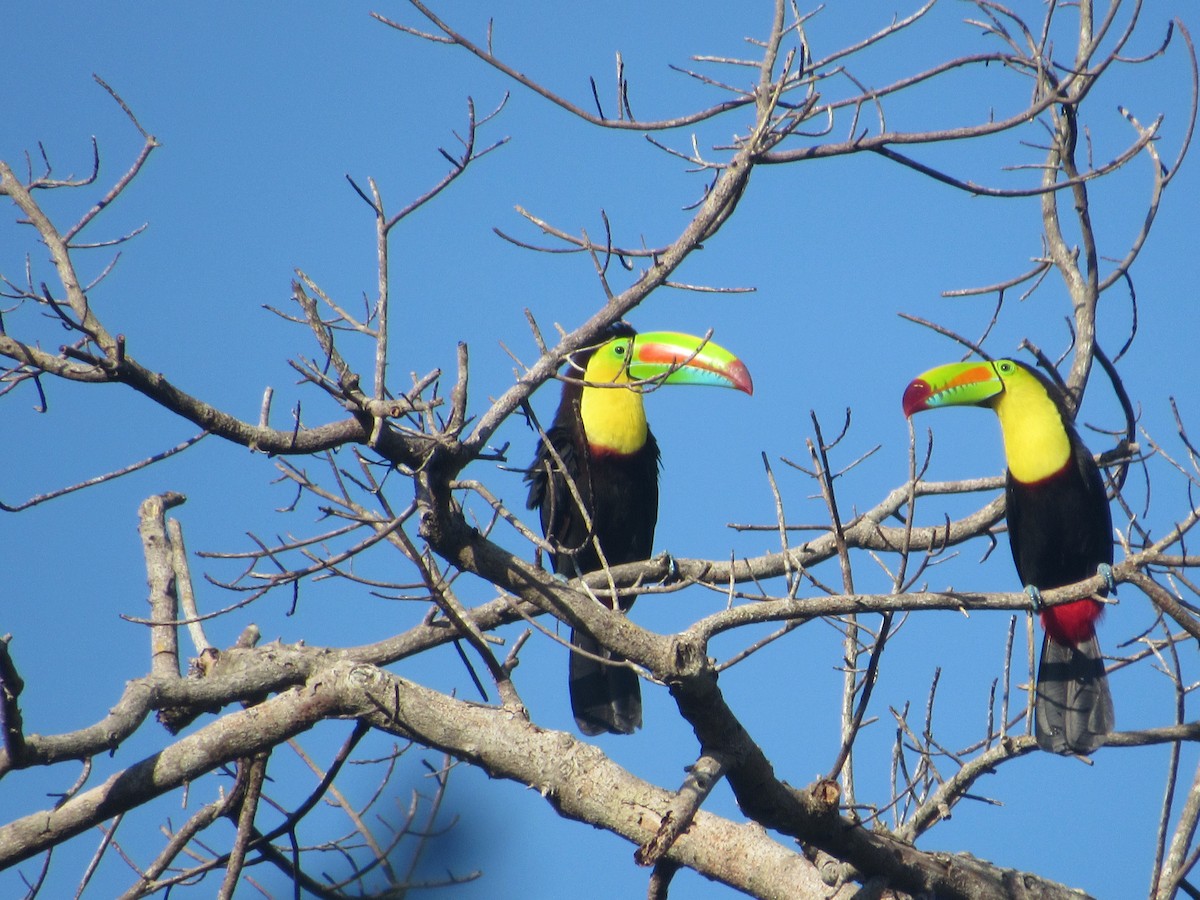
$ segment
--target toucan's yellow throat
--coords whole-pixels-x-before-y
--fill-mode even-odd
[[[641,449],[646,443],[648,428],[640,385],[630,384],[628,358],[632,351],[633,338],[621,338],[599,348],[591,357],[583,375],[586,384],[582,393],[580,413],[588,445],[593,451],[630,455]]]
[[[1005,390],[995,398],[993,405],[1001,426],[1008,468],[1014,478],[1023,483],[1033,483],[1057,474],[1067,465],[1071,455],[1071,445],[1061,411],[1039,378],[1018,366],[1019,375],[1005,378]]]

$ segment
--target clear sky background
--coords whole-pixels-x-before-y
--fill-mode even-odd
[[[310,425],[339,415],[315,390],[298,387],[288,357],[317,354],[310,335],[262,308],[286,306],[297,267],[347,303],[375,291],[373,217],[345,180],[374,178],[395,210],[441,178],[471,97],[481,113],[512,97],[479,140],[511,139],[394,234],[392,375],[454,369],[456,341],[471,347],[472,413],[511,384],[513,365],[500,343],[532,362],[526,308],[546,331],[579,325],[604,299],[588,258],[531,254],[496,237],[493,227],[535,242],[541,237],[513,211],[517,204],[565,229],[600,234],[605,210],[621,243],[665,244],[679,233],[706,181],[635,133],[603,133],[452,48],[427,44],[371,20],[370,10],[419,25],[405,4],[197,4],[20,2],[7,9],[0,157],[13,163],[42,143],[59,176],[87,172],[96,135],[102,159],[98,189],[39,196],[61,223],[75,220],[133,161],[142,139],[91,76],[103,76],[163,144],[133,186],[93,228],[96,241],[148,223],[91,301],[138,359],[219,408],[253,422],[268,384],[280,419],[299,400]],[[772,523],[775,511],[759,454],[772,460],[792,523],[826,521],[814,484],[779,458],[806,463],[811,409],[833,435],[851,407],[853,425],[832,461],[842,467],[877,445],[881,449],[839,483],[845,511],[871,506],[906,478],[908,436],[899,395],[915,373],[961,356],[958,346],[897,316],[907,311],[978,337],[993,313],[995,297],[947,300],[941,292],[998,282],[1024,271],[1041,251],[1038,202],[975,199],[870,155],[757,170],[732,222],[677,274],[686,282],[757,288],[736,296],[660,291],[630,318],[639,329],[708,330],[753,372],[757,393],[662,391],[648,401],[665,460],[657,548],[693,558],[752,555],[778,548],[775,534],[731,532],[728,523]],[[178,511],[191,551],[249,550],[247,536],[315,532],[311,508],[291,516],[271,460],[209,439],[157,468],[0,520],[0,623],[27,684],[22,702],[27,730],[51,734],[92,724],[148,666],[148,635],[118,616],[144,614],[146,588],[135,513],[145,495],[175,489],[190,498]],[[976,786],[993,803],[963,802],[919,846],[972,854],[1115,898],[1145,895],[1168,749],[1100,750],[1091,765],[1034,753]],[[634,112],[644,119],[681,114],[724,97],[667,68],[696,54],[753,56],[743,36],[766,34],[768,3],[607,3],[599,15],[557,4],[439,4],[440,12],[479,40],[492,16],[496,49],[520,70],[587,107],[593,75],[611,113],[613,53],[623,53]],[[446,803],[460,822],[431,852],[424,876],[481,869],[485,878],[452,894],[464,897],[641,897],[647,876],[618,837],[559,819],[536,793],[458,768]],[[196,431],[126,390],[46,381],[49,414],[39,415],[29,388],[2,399],[0,499],[9,504],[126,465],[185,439]],[[860,750],[859,796],[885,801],[896,707],[923,708],[935,670],[942,668],[935,724],[945,745],[963,747],[983,730],[991,681],[1000,675],[1008,615],[912,616],[890,646]],[[1135,273],[1138,336],[1120,369],[1147,429],[1174,449],[1168,395],[1193,426],[1200,418],[1194,371],[1200,219],[1194,159],[1174,181]],[[788,782],[802,786],[827,771],[837,750],[841,639],[833,628],[813,622],[721,677],[729,701]],[[305,589],[294,616],[283,593],[209,626],[209,638],[224,647],[251,621],[269,638],[340,646],[376,640],[414,624],[426,611],[332,583]],[[1186,123],[1187,65],[1177,46],[1156,66],[1117,69],[1085,107],[1100,161],[1134,139],[1118,103],[1147,123],[1164,113],[1162,157],[1173,162]],[[987,50],[968,4],[944,0],[920,27],[853,64],[863,83],[879,85],[942,58]],[[888,106],[892,129],[941,127],[1018,109],[1027,83],[997,69]],[[646,726],[636,737],[600,740],[603,750],[639,776],[672,788],[697,750],[663,688],[646,686]],[[999,431],[987,412],[962,411],[917,419],[937,436],[931,479],[1001,473]],[[995,355],[1014,354],[1025,335],[1054,355],[1068,348],[1066,295],[1054,277],[1027,302],[1010,299],[985,346]],[[1150,182],[1144,157],[1093,190],[1100,252],[1121,257],[1142,222]],[[917,158],[989,185],[1030,185],[1035,173],[1000,169],[1041,159],[1011,136],[975,145],[914,149]],[[540,725],[570,730],[563,648],[539,636],[525,649],[517,682]],[[1167,681],[1144,666],[1111,679],[1120,729],[1168,724],[1173,698]],[[808,25],[815,56],[858,40],[913,7],[869,0],[849,15],[835,3]],[[930,573],[931,588],[1017,589],[1006,546],[981,565],[982,544]],[[0,782],[4,815],[43,808],[79,774],[71,765]],[[668,632],[720,607],[722,598],[693,591],[636,607],[638,622]],[[0,273],[20,281],[29,251],[39,280],[54,275],[10,208],[0,215]],[[187,817],[175,798],[127,818],[117,837],[141,864],[158,849],[157,822]],[[1100,635],[1107,652],[1152,622],[1148,601],[1127,588]],[[471,690],[450,650],[397,666],[398,673],[441,689]],[[71,892],[100,838],[89,834],[56,852],[46,897]],[[1185,0],[1150,0],[1132,53],[1152,52],[1175,14],[1200,22]],[[1128,299],[1112,291],[1102,309],[1100,343],[1111,351],[1125,341],[1133,317]],[[1150,501],[1156,535],[1188,509],[1178,481],[1162,481]],[[412,751],[383,812],[397,822],[424,773]],[[98,760],[93,782],[161,746],[153,723],[114,760]],[[85,896],[110,897],[132,884],[132,872],[110,855]],[[525,494],[519,476],[482,462],[471,469],[519,509]],[[1122,424],[1103,382],[1095,380],[1082,419],[1112,429]],[[533,435],[516,419],[501,429],[515,467],[532,457]],[[726,142],[750,120],[740,112],[698,130],[699,147]],[[927,500],[918,511],[926,524],[971,509],[981,501]],[[717,899],[731,892],[681,872],[674,896]],[[336,722],[304,742],[324,762],[350,728]],[[279,791],[308,785],[280,751],[272,769]],[[33,862],[0,874],[0,895],[17,897]],[[375,771],[350,772],[343,789],[362,798],[374,787]],[[886,591],[889,582],[860,560],[857,588]],[[232,579],[238,565],[193,559],[194,571]],[[230,603],[229,594],[198,580],[204,610]],[[714,643],[723,658],[760,635],[740,632]],[[728,792],[720,789],[708,808],[741,820]],[[82,262],[85,277],[100,273],[113,254],[99,251]],[[534,404],[548,420],[558,391],[547,384]],[[289,887],[262,866],[254,874],[281,896]],[[687,152],[690,131],[659,137]],[[708,70],[748,86],[754,73]],[[1014,7],[1036,18],[1043,5],[1019,1]],[[1194,675],[1194,647],[1180,650]],[[1185,750],[1184,782],[1197,754]]]

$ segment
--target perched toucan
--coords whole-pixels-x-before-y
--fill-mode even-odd
[[[1100,573],[1112,580],[1113,545],[1111,516],[1105,486],[1095,461],[1075,431],[1059,390],[1031,368],[1012,359],[947,364],[927,371],[909,384],[903,395],[904,415],[947,406],[975,405],[993,408],[1000,422],[1007,464],[1006,513],[1010,545],[1018,575],[1037,606],[1041,599],[1038,590],[1063,586]],[[1045,630],[1036,687],[1036,738],[1041,748],[1059,753],[1089,754],[1103,744],[1114,726],[1113,705],[1094,627],[1103,607],[1097,599],[1087,599],[1040,609]]]
[[[687,384],[725,386],[752,393],[752,380],[745,365],[724,348],[702,338],[671,332],[637,333],[623,322],[612,325],[597,344],[573,354],[558,409],[525,479],[529,483],[528,508],[539,510],[542,529],[552,548],[553,571],[569,578],[620,564],[647,559],[651,556],[658,511],[659,447],[647,424],[642,394],[659,385]],[[593,657],[621,660],[601,648],[591,636],[573,630],[572,644],[591,656],[572,652],[569,664],[571,706],[578,727],[584,734],[630,734],[642,724],[641,697],[637,674],[628,667],[605,665]]]

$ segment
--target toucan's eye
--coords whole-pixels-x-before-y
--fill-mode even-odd
[[[1013,372],[1013,363],[1006,361],[1004,361],[999,364],[1000,372],[1006,374]]]
[[[626,352],[626,345],[622,344],[615,345],[614,352],[619,356],[623,356]]]

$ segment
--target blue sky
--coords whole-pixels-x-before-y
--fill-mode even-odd
[[[102,75],[163,144],[126,195],[93,226],[97,241],[148,224],[92,299],[112,330],[126,334],[130,352],[211,403],[252,421],[268,384],[281,412],[301,401],[308,423],[337,417],[331,404],[295,383],[287,358],[316,351],[306,334],[262,309],[286,306],[297,267],[348,303],[375,289],[373,219],[345,180],[374,178],[395,209],[441,178],[470,96],[483,112],[512,97],[480,141],[511,139],[394,235],[392,373],[453,371],[456,341],[470,344],[474,414],[511,382],[513,364],[500,344],[532,361],[525,309],[547,330],[578,325],[604,301],[588,259],[532,254],[496,238],[493,227],[536,242],[517,205],[566,229],[600,234],[603,208],[621,241],[663,244],[679,233],[705,181],[634,133],[600,133],[454,49],[422,43],[371,20],[371,9],[416,24],[404,4],[95,4],[42,2],[9,9],[0,157],[15,164],[41,140],[59,176],[89,170],[93,134],[102,152],[100,183],[108,186],[132,162],[141,138],[91,76]],[[905,478],[908,442],[899,396],[912,375],[960,355],[956,345],[897,316],[914,313],[977,336],[991,317],[994,297],[946,300],[942,291],[997,282],[1025,270],[1041,251],[1037,202],[973,199],[873,156],[757,170],[732,222],[679,272],[681,281],[757,288],[737,296],[660,291],[630,318],[638,328],[706,332],[742,356],[755,377],[756,393],[664,391],[648,401],[665,460],[657,546],[685,557],[752,555],[776,548],[774,534],[730,532],[727,523],[771,523],[775,512],[759,454],[770,457],[792,522],[823,521],[813,484],[779,460],[806,462],[811,409],[834,434],[850,406],[854,424],[833,459],[842,466],[879,444],[880,450],[840,482],[845,508],[870,506]],[[118,617],[143,613],[146,587],[135,515],[141,498],[168,488],[189,495],[180,517],[191,551],[247,550],[247,535],[313,531],[312,510],[290,517],[270,459],[208,440],[166,464],[0,521],[6,561],[0,620],[27,685],[22,704],[28,730],[50,734],[91,724],[147,666],[147,634]],[[1144,893],[1159,805],[1128,800],[1161,795],[1166,748],[1098,753],[1091,767],[1034,753],[976,787],[1002,806],[963,802],[920,846],[967,852],[1113,897]],[[496,47],[522,71],[586,106],[593,74],[609,97],[614,51],[622,52],[638,117],[673,116],[720,98],[666,67],[697,54],[749,56],[743,35],[763,33],[770,11],[739,3],[607,4],[599,17],[533,3],[512,9],[471,2],[446,15],[478,38],[494,15]],[[620,896],[642,895],[647,873],[631,864],[633,848],[614,836],[560,820],[536,793],[462,769],[453,776],[448,805],[462,820],[430,871],[483,869],[485,878],[454,896]],[[35,414],[28,389],[3,398],[0,500],[10,503],[125,465],[187,438],[195,431],[125,390],[47,383],[49,415]],[[990,680],[999,673],[1008,616],[942,614],[911,617],[890,647],[860,759],[860,797],[885,798],[894,706],[922,707],[936,666],[942,669],[937,716],[948,744],[965,745],[983,726]],[[1121,369],[1150,432],[1171,443],[1170,394],[1193,422],[1200,411],[1188,372],[1198,327],[1197,178],[1190,162],[1174,182],[1137,268],[1138,336]],[[837,748],[840,636],[814,622],[722,676],[729,701],[790,783],[803,785],[826,771]],[[286,616],[289,597],[271,597],[210,627],[210,639],[225,646],[251,621],[269,638],[342,646],[380,638],[411,625],[424,611],[331,583],[306,588],[296,615]],[[1088,103],[1097,160],[1107,158],[1132,137],[1118,103],[1146,122],[1165,112],[1163,158],[1173,160],[1185,124],[1186,62],[1175,51],[1153,69],[1121,69]],[[647,727],[635,737],[600,742],[619,763],[667,788],[678,783],[696,748],[662,688],[646,687]],[[966,3],[943,2],[922,28],[858,63],[857,76],[877,85],[944,55],[984,50]],[[1020,82],[991,71],[888,108],[892,128],[940,126],[1021,103]],[[996,424],[982,411],[917,419],[937,440],[932,479],[998,474],[1003,468]],[[1065,292],[1053,280],[1026,302],[1010,300],[986,345],[993,354],[1013,353],[1026,334],[1054,354],[1067,348]],[[1101,253],[1119,257],[1140,225],[1150,181],[1142,158],[1093,191]],[[524,653],[518,683],[540,724],[569,730],[561,647],[536,637]],[[913,153],[979,182],[1026,185],[1034,176],[999,168],[1039,158],[1009,137],[970,147],[946,145]],[[1119,728],[1165,724],[1172,699],[1164,679],[1144,670],[1113,676]],[[931,586],[1007,591],[1017,587],[1005,547],[979,566],[983,546],[930,573]],[[872,1],[852,17],[828,9],[808,27],[815,55],[846,44],[910,9]],[[12,775],[0,785],[0,809],[36,810],[75,779],[77,770]],[[637,606],[639,623],[674,631],[722,603],[711,594],[690,592]],[[1100,641],[1108,651],[1152,621],[1146,601],[1129,588],[1106,619]],[[184,817],[174,798],[126,821],[117,837],[144,862],[153,851],[158,820]],[[27,251],[45,280],[52,274],[10,214],[0,217],[0,273],[20,279]],[[56,853],[48,897],[72,889],[99,839],[88,835]],[[470,686],[449,650],[397,669],[442,690]],[[1172,15],[1196,16],[1182,0],[1147,2],[1137,52],[1153,50]],[[1115,350],[1130,329],[1130,304],[1114,292],[1101,311],[1101,343]],[[1150,499],[1156,534],[1188,507],[1165,479]],[[100,195],[60,192],[40,198],[61,221],[71,221]],[[93,878],[92,895],[108,896],[130,885],[131,873],[110,857]],[[484,462],[471,470],[520,507],[521,479]],[[515,419],[499,433],[517,467],[532,457],[532,435]],[[160,746],[151,726],[98,773],[125,766]],[[700,147],[725,142],[748,121],[739,113],[698,130]],[[1120,423],[1099,381],[1082,418],[1110,427]],[[681,872],[678,896],[724,898],[730,892]],[[348,730],[331,724],[305,744],[326,759]],[[919,511],[926,522],[971,505],[930,500]],[[859,590],[888,589],[864,559],[857,572]],[[415,750],[395,793],[423,784]],[[712,652],[724,658],[759,634],[720,638]],[[237,567],[194,558],[194,569],[229,579]],[[223,591],[199,581],[202,608],[229,603]],[[731,797],[720,790],[710,809],[739,819]],[[557,393],[547,385],[534,405],[548,419]],[[0,893],[17,895],[19,872],[0,873]],[[350,776],[348,790],[366,795],[374,773]],[[81,267],[95,276],[112,258],[97,251]],[[281,893],[280,879],[263,869],[255,874]],[[664,137],[686,152],[689,132]]]

